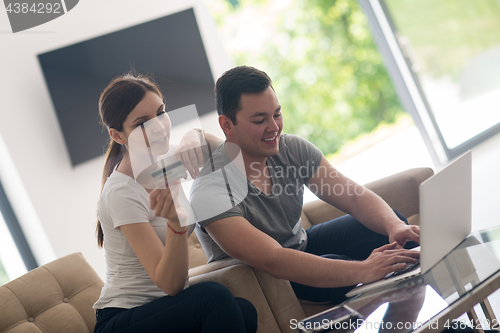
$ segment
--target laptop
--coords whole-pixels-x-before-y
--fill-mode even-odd
[[[420,232],[420,263],[413,269],[400,275],[387,276],[381,280],[366,284],[360,284],[345,295],[349,297],[398,282],[427,272],[466,238],[471,233],[471,179],[472,155],[470,150],[421,184],[419,190]]]

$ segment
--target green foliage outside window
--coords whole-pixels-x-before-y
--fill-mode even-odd
[[[282,107],[285,121],[285,132],[297,134],[311,141],[326,154],[335,153],[346,143],[365,133],[372,132],[381,122],[394,123],[403,112],[380,55],[375,45],[368,27],[367,20],[358,3],[354,0],[293,0],[280,10],[273,18],[272,31],[268,31],[267,40],[261,45],[247,45],[246,49],[231,52],[236,65],[250,65],[266,71],[273,80],[273,84]],[[257,0],[242,0],[238,2],[226,0],[212,0],[219,3],[214,17],[222,30],[234,16],[242,15],[245,10],[266,13],[266,6],[271,7],[273,1]],[[242,28],[257,29],[251,25]]]

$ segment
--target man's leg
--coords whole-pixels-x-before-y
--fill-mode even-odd
[[[346,215],[333,220],[313,226],[306,231],[308,236],[308,244],[305,251],[309,253],[324,257],[331,259],[346,260],[365,260],[371,253],[375,249],[388,243],[388,237],[374,232],[367,228],[350,215]],[[292,287],[299,298],[317,302],[330,301],[335,304],[341,303],[346,299],[344,295],[355,286],[342,287],[340,288],[317,288],[291,282]],[[408,242],[404,248],[411,248],[418,245],[413,242]],[[407,221],[399,212],[395,211],[396,215],[407,224]]]
[[[353,217],[350,215],[345,215],[336,219],[313,226],[306,230],[308,238],[308,244],[305,251],[312,254],[320,255],[331,254],[344,255],[354,260],[366,260],[374,249],[388,243],[388,237],[377,233],[367,228]],[[395,213],[403,222],[408,223],[405,217],[395,210]],[[418,245],[413,242],[408,242],[404,248],[412,248]]]

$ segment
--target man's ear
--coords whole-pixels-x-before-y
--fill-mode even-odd
[[[120,132],[113,128],[110,128],[109,130],[109,134],[112,140],[113,140],[119,144],[122,145],[126,145],[127,143],[127,141],[124,135]]]
[[[233,122],[226,116],[224,115],[219,115],[218,121],[219,119],[219,125],[226,135],[226,136],[231,135],[232,135],[234,130],[234,126]]]

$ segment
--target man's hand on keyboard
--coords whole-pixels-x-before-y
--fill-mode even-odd
[[[419,226],[413,225],[407,225],[403,223],[399,223],[393,227],[388,231],[389,241],[390,243],[397,242],[397,248],[403,248],[404,244],[408,241],[413,241],[420,245],[420,230]]]
[[[396,241],[391,243],[373,250],[371,254],[363,263],[363,275],[361,278],[361,283],[367,283],[379,280],[383,278],[388,274],[406,267],[406,263],[415,263],[419,257],[419,251],[408,250],[397,248],[398,244]]]
[[[414,263],[404,264],[407,265],[403,268],[399,270],[393,272],[386,275],[385,278],[386,279],[396,276],[398,276],[411,271],[419,267],[421,261],[417,260],[418,261]]]

